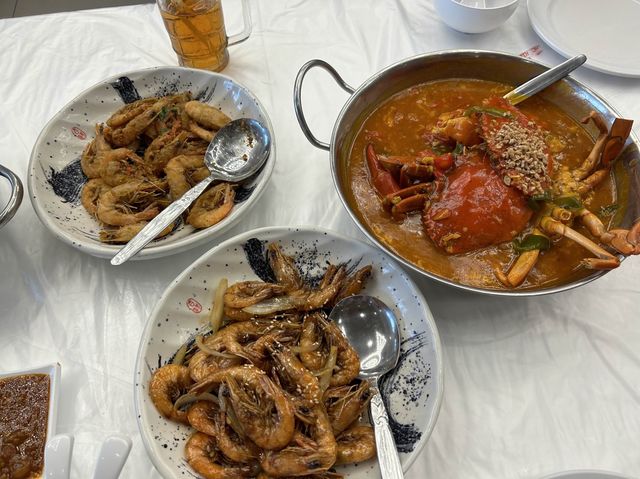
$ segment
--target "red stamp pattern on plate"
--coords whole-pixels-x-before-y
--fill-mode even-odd
[[[537,56],[539,56],[543,51],[542,47],[538,44],[520,53],[519,56],[523,57],[524,58],[529,58]]]
[[[84,130],[83,130],[78,127],[75,126],[71,128],[71,130],[72,134],[77,138],[81,140],[85,140],[87,137],[87,135]]]
[[[202,307],[202,306],[198,301],[193,298],[188,298],[186,302],[186,305],[188,309],[197,314],[201,312],[203,308]]]

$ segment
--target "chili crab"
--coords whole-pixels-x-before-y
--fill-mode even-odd
[[[571,169],[559,162],[554,161],[556,145],[547,143],[542,127],[503,98],[491,97],[474,107],[452,111],[439,116],[435,127],[424,135],[425,149],[414,156],[389,156],[378,154],[371,143],[366,146],[366,160],[370,181],[384,205],[395,218],[417,211],[421,213],[424,230],[434,244],[449,254],[461,254],[509,241],[513,242],[512,255],[507,264],[495,269],[494,274],[504,286],[512,288],[522,284],[543,251],[557,244],[559,238],[564,237],[574,241],[589,251],[593,256],[582,260],[580,266],[591,269],[611,269],[620,265],[620,256],[640,254],[640,220],[628,230],[618,228],[609,230],[598,216],[586,207],[591,193],[607,178],[631,131],[632,120],[616,119],[610,129],[596,112],[591,112],[581,123],[592,122],[600,132],[592,151],[578,168]],[[574,227],[576,223],[584,224],[587,234],[580,233]]]

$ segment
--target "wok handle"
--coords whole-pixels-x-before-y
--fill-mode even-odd
[[[331,65],[324,61],[317,59],[313,59],[304,64],[300,69],[296,77],[294,88],[294,106],[298,122],[304,134],[310,143],[317,147],[328,151],[330,147],[329,143],[322,142],[315,137],[309,128],[304,115],[301,98],[302,84],[305,76],[310,69],[315,67],[319,67],[327,71],[341,88],[350,94],[354,93],[355,89],[348,85]]]
[[[23,186],[19,178],[10,170],[1,165],[0,166],[0,176],[4,176],[9,181],[12,191],[8,202],[2,211],[0,211],[0,228],[10,220],[15,214],[21,202],[23,195]]]

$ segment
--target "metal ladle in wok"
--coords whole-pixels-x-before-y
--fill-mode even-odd
[[[580,66],[586,62],[587,58],[584,54],[580,54],[556,66],[537,76],[504,95],[504,99],[515,105],[523,101],[537,93],[548,86],[563,78]]]

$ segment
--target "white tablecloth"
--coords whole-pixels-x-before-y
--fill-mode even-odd
[[[631,258],[619,269],[584,287],[556,295],[524,299],[496,298],[462,292],[413,275],[428,299],[442,337],[445,366],[445,396],[435,432],[406,477],[411,478],[534,478],[563,469],[602,468],[640,476],[640,258]],[[132,388],[135,356],[141,331],[151,309],[172,279],[213,244],[163,259],[129,263],[119,267],[81,253],[55,239],[38,220],[27,197],[13,221],[0,232],[0,368],[5,371],[57,361],[63,366],[58,431],[76,436],[72,470],[74,478],[89,478],[103,437],[118,432],[132,436],[134,444],[122,478],[160,478],[147,457],[137,431]],[[292,88],[297,69],[310,58],[322,58],[332,63],[350,84],[356,86],[383,67],[407,56],[443,49],[476,48],[518,53],[529,50],[530,56],[550,66],[564,60],[539,39],[530,26],[524,1],[507,24],[488,34],[464,35],[442,25],[428,0],[252,0],[253,34],[247,42],[231,48],[231,62],[225,73],[245,84],[264,102],[273,122],[278,144],[277,166],[262,201],[227,237],[258,226],[306,224],[319,225],[364,239],[340,204],[330,176],[328,154],[309,145],[298,127],[292,105]],[[138,6],[0,20],[0,161],[26,180],[30,150],[44,123],[79,92],[110,75],[138,68],[178,64],[155,6]],[[326,140],[346,95],[320,71],[313,71],[305,86],[305,108],[314,133]],[[573,76],[606,97],[625,117],[640,120],[640,80],[617,78],[581,68]],[[240,24],[238,0],[225,0],[230,32]]]

